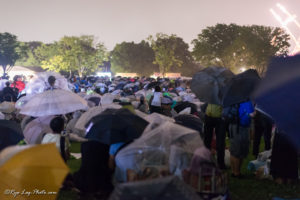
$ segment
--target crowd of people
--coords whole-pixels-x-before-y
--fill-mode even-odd
[[[226,107],[208,102],[201,102],[190,88],[191,80],[160,78],[134,77],[130,78],[118,77],[111,78],[105,77],[73,77],[63,83],[58,81],[62,78],[53,74],[40,76],[45,78],[38,83],[44,84],[42,91],[34,93],[35,87],[41,88],[33,78],[30,82],[22,81],[22,77],[17,77],[11,82],[1,80],[5,85],[1,89],[0,109],[4,115],[2,120],[13,120],[21,125],[24,135],[24,140],[20,141],[18,145],[55,143],[65,162],[72,157],[69,149],[73,142],[81,142],[81,168],[72,175],[70,173],[65,180],[64,187],[69,188],[77,188],[84,194],[102,195],[107,196],[112,192],[116,182],[123,182],[153,179],[170,175],[177,175],[198,192],[208,191],[215,194],[225,196],[228,192],[225,174],[231,169],[230,177],[238,179],[243,178],[241,171],[242,162],[249,154],[251,139],[253,143],[252,154],[258,159],[260,152],[261,137],[264,138],[265,150],[273,153],[267,158],[271,160],[270,173],[277,182],[293,182],[298,180],[298,151],[294,149],[282,130],[277,130],[273,119],[261,110],[256,107],[254,102],[249,100]],[[41,119],[41,116],[27,116],[22,113],[22,109],[35,95],[58,89],[65,89],[71,91],[86,101],[87,108],[67,113],[50,116],[45,126],[39,132],[36,140],[30,141],[25,133],[27,128],[34,120]],[[223,188],[217,191],[205,188],[199,189],[199,183],[192,180],[194,175],[201,176],[198,171],[202,168],[203,176],[209,176],[216,179],[215,188]],[[124,121],[129,121],[119,132],[129,129],[130,134],[139,128],[135,126],[142,126],[140,133],[133,138],[127,139],[114,140],[111,135],[118,135],[116,127]],[[23,105],[8,113],[1,105],[4,101],[17,105]],[[98,135],[105,129],[95,128],[101,122],[101,127],[105,127],[111,131],[109,140]],[[225,156],[227,147],[225,138],[229,138],[229,146],[230,158]],[[142,121],[131,121],[131,114],[139,117]],[[84,127],[78,128],[78,123],[85,117]],[[120,119],[116,120],[111,117],[115,112],[120,115]],[[103,117],[105,113],[110,116],[109,120]],[[93,115],[91,111],[102,110]],[[176,133],[181,136],[172,136],[168,136]],[[274,140],[271,136],[276,132]],[[110,123],[116,123],[108,128]],[[169,135],[163,137],[164,132]],[[175,170],[170,170],[173,165]],[[128,111],[118,111],[124,109]],[[105,140],[110,142],[100,142]]]

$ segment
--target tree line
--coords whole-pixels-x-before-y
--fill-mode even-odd
[[[240,68],[255,68],[261,75],[266,71],[269,59],[273,56],[286,56],[290,47],[289,40],[289,36],[283,29],[257,25],[247,26],[242,26],[234,24],[218,24],[203,29],[199,35],[191,43],[193,47],[191,51],[188,44],[181,38],[176,35],[168,35],[161,33],[149,37],[139,43],[129,42],[124,42],[115,45],[113,51],[108,51],[103,43],[97,41],[94,36],[88,35],[84,35],[79,37],[71,36],[66,36],[57,41],[47,44],[35,41],[31,42],[25,42],[19,41],[15,35],[8,33],[0,33],[0,64],[5,72],[15,65],[28,66],[39,66],[45,69],[82,76],[94,74],[101,65],[105,62],[110,61],[112,72],[133,72],[147,77],[155,72],[159,72],[164,75],[168,72],[179,72],[185,76],[191,76],[203,67],[212,66],[223,66],[228,68],[235,72],[239,72]]]

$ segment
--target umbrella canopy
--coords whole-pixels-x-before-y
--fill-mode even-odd
[[[233,76],[234,76],[232,72],[226,68],[222,67],[207,67],[194,75],[191,82],[191,89],[201,101],[213,104],[217,104],[221,105],[222,103],[222,99],[224,94],[223,91],[224,88]]]
[[[126,84],[127,83],[119,83],[115,88],[115,90],[123,90],[123,89]]]
[[[164,115],[160,114],[154,112],[154,113],[151,114],[146,116],[147,117],[143,118],[149,122],[149,124],[144,131],[144,133],[145,133],[152,130],[156,128],[163,123],[167,121],[171,122],[175,122],[175,120],[174,119]]]
[[[50,123],[54,116],[43,116],[45,117],[40,117],[33,120],[28,123],[25,128],[23,133],[26,141],[29,144],[40,144],[42,140],[43,134],[47,133],[52,132],[52,131],[50,127]]]
[[[91,108],[86,112],[82,114],[76,123],[75,126],[76,129],[84,131],[86,129],[85,126],[92,118],[100,114],[105,110],[109,108],[116,109],[120,109],[121,107],[120,105],[114,104],[108,104],[110,105],[105,105],[93,107]]]
[[[69,170],[68,168],[62,159],[61,156],[56,147],[55,144],[47,144],[43,145],[37,145],[26,149],[17,153],[7,160],[4,164],[0,166],[0,175],[1,179],[0,184],[0,190],[4,191],[12,187],[15,191],[24,191],[33,192],[29,195],[19,195],[18,198],[25,199],[44,199],[55,200],[62,183]],[[0,194],[0,199],[6,200],[13,199],[13,196],[2,192]],[[6,156],[2,154],[10,154],[10,151],[14,151],[15,147],[11,147],[6,149],[0,154],[0,158],[4,157]],[[46,194],[33,194],[35,190],[41,191],[45,190]],[[48,192],[52,192],[54,194],[48,194]]]
[[[261,80],[256,70],[250,69],[249,70],[234,76],[230,81],[227,86],[224,93],[225,93],[223,99],[223,106],[225,107],[243,102],[249,100],[249,99]]]
[[[195,104],[185,101],[187,102],[181,102],[177,103],[175,107],[174,106],[174,110],[178,113],[179,113],[183,110],[189,107],[191,108],[191,112],[192,114],[197,113],[197,106]]]
[[[68,83],[67,79],[58,73],[49,71],[45,72],[42,72],[37,74],[37,76],[26,85],[25,91],[27,95],[32,95],[36,94],[41,93],[47,90],[50,86],[48,82],[48,78],[51,76],[54,76],[56,80],[55,81],[54,87],[58,89],[60,89],[69,90]]]
[[[0,151],[6,147],[11,145],[15,145],[16,144],[24,138],[23,135],[20,125],[13,121],[5,120],[0,120]]]
[[[271,61],[267,71],[266,75],[255,92],[254,94],[258,107],[267,113],[274,119],[277,126],[289,135],[292,142],[300,149],[300,138],[299,129],[300,109],[299,105],[300,95],[300,67],[299,69],[300,61],[300,55],[290,57],[281,57],[275,58]]]
[[[169,172],[174,173],[182,170],[189,166],[194,151],[199,147],[203,146],[203,142],[198,132],[194,130],[173,123],[168,121],[166,121],[157,127],[144,134],[139,138],[135,140],[127,146],[122,149],[116,156],[116,179],[119,181],[126,181],[127,177],[127,169],[133,170],[137,173],[142,172],[145,168],[149,167],[157,169],[158,171],[162,170],[166,170]]]
[[[151,180],[132,182],[117,185],[114,191],[109,199],[112,200],[138,200],[142,199],[153,200],[172,200],[176,199],[185,200],[200,200],[201,198],[197,195],[195,191],[187,185],[177,177],[173,176],[168,176],[170,177],[165,177]]]
[[[148,122],[126,109],[107,109],[99,115],[95,117],[93,117],[88,125],[87,133],[86,138],[104,143],[105,144],[112,144],[120,142],[127,142],[135,139],[141,136],[141,135],[148,124]]]
[[[159,82],[152,82],[150,83],[146,86],[147,91],[148,90],[152,88],[155,88],[156,86],[160,86],[161,83]]]
[[[15,102],[15,108],[17,109],[21,109],[29,100],[30,102],[30,100],[32,97],[32,95],[26,95],[24,96],[23,96],[17,100],[16,104]]]
[[[58,115],[65,114],[73,112],[77,110],[86,110],[88,107],[87,103],[84,99],[72,92],[65,90],[57,89],[53,89],[55,90],[49,90],[40,94],[38,94],[32,97],[32,99],[23,106],[20,111],[21,114],[37,117],[51,115]]]
[[[202,137],[203,135],[203,123],[201,119],[193,115],[189,115],[183,114],[185,115],[179,115],[174,118],[176,122],[176,123],[181,125],[195,130],[199,132]]]
[[[89,94],[84,96],[85,101],[86,100],[90,100],[89,99],[94,97],[97,98],[101,99],[101,95],[100,95],[96,93],[92,93],[94,94]]]

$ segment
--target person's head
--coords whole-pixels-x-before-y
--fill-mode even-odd
[[[64,129],[64,119],[62,117],[58,116],[54,118],[53,118],[50,123],[50,127],[54,133],[61,133]]]
[[[145,100],[145,98],[146,97],[142,96],[140,98],[140,103],[143,104]]]
[[[10,86],[10,82],[8,81],[5,83],[6,87],[9,87]]]
[[[55,83],[56,78],[53,76],[49,76],[48,81],[48,83],[51,84],[49,85],[53,87]]]
[[[155,92],[161,92],[161,90],[160,86],[155,86]]]

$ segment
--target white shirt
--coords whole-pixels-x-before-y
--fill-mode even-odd
[[[161,92],[154,92],[153,97],[152,103],[151,104],[152,106],[156,106],[161,107],[161,101],[162,97],[163,97]]]
[[[60,150],[60,141],[61,135],[59,134],[47,133],[43,138],[41,144],[54,143],[56,144],[56,146],[60,153],[61,148]],[[65,144],[65,149],[68,149],[68,142],[66,137]]]

